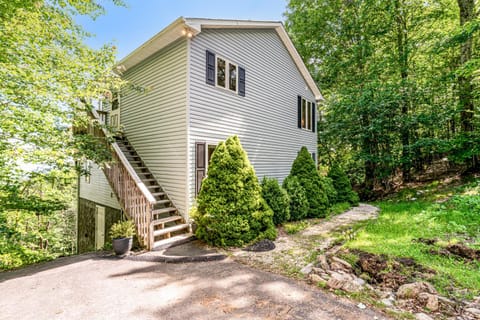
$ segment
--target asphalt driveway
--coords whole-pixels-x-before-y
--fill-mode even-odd
[[[300,282],[277,275],[253,269],[228,259],[223,261],[177,264],[124,260],[98,254],[89,254],[65,258],[16,271],[0,273],[0,319],[330,319],[349,319],[362,320],[385,319],[386,317],[369,309],[359,309],[356,304],[322,291]]]

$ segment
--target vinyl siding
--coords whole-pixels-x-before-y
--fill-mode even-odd
[[[180,212],[184,215],[186,208],[187,146],[186,106],[187,96],[187,43],[186,39],[180,39],[160,51],[140,64],[130,69],[124,74],[124,78],[134,84],[148,88],[145,94],[131,89],[121,93],[121,124],[124,128],[126,136]]]
[[[195,180],[195,141],[203,141],[216,143],[234,134],[238,135],[259,178],[266,176],[277,178],[280,184],[289,173],[292,163],[301,147],[306,146],[310,152],[316,152],[316,133],[297,128],[297,96],[300,95],[313,102],[315,101],[313,93],[309,90],[305,81],[275,30],[204,29],[199,35],[191,40],[189,124],[190,122],[189,150],[190,204],[193,200]],[[206,84],[206,49],[246,69],[246,96],[242,97],[235,93]]]
[[[103,172],[96,164],[92,164],[90,171],[90,183],[87,183],[85,176],[80,176],[80,197],[94,202],[100,205],[107,206],[116,209],[120,209],[120,205],[105,176]]]

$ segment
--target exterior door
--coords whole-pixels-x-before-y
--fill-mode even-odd
[[[112,128],[116,129],[120,129],[120,104],[119,95],[115,93],[112,99],[109,120],[109,124]]]
[[[103,248],[105,243],[105,207],[99,206],[97,204],[96,208],[95,221],[95,249],[98,250]]]

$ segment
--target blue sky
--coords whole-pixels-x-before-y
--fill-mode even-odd
[[[172,22],[180,16],[188,17],[234,19],[265,20],[283,21],[283,15],[286,5],[286,0],[125,0],[127,7],[116,7],[112,5],[106,4],[107,13],[94,21],[86,17],[78,17],[77,21],[87,31],[95,35],[86,42],[93,47],[97,48],[106,43],[112,43],[117,46],[118,52],[117,59],[121,59]]]

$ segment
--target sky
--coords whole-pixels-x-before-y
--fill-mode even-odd
[[[77,17],[76,21],[88,32],[94,34],[93,38],[88,39],[87,43],[94,48],[98,48],[107,43],[115,45],[118,51],[117,59],[120,60],[182,15],[184,17],[230,19],[263,20],[283,21],[287,0],[123,0],[127,3],[127,7],[118,7],[109,4],[105,5],[107,13],[94,21],[87,17]]]

